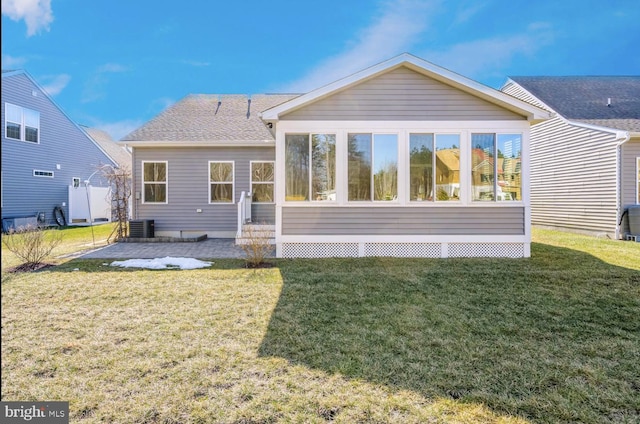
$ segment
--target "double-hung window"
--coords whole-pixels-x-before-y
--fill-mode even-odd
[[[252,201],[258,203],[274,203],[274,162],[270,161],[268,162],[251,162],[251,181]]]
[[[522,201],[522,164],[521,160],[522,146],[522,138],[520,134],[473,133],[471,137],[471,151],[472,201]]]
[[[9,103],[5,103],[5,137],[17,140],[38,143],[39,139],[40,113],[36,111],[18,106]]]
[[[460,184],[460,136],[456,134],[426,134],[410,134],[409,146],[410,176],[410,201],[442,201],[459,200]]]
[[[348,138],[348,201],[390,201],[397,200],[398,188],[398,135],[392,134],[349,133]]]
[[[335,134],[286,134],[285,139],[285,201],[336,201],[336,138]]]
[[[168,164],[165,160],[161,162],[142,162],[143,172],[143,203],[167,203]]]
[[[228,161],[209,161],[209,187],[210,185],[209,195],[210,203],[234,203],[234,162]]]

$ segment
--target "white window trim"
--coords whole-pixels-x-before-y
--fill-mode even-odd
[[[141,179],[142,203],[151,205],[158,204],[168,204],[168,199],[169,189],[168,191],[169,172],[168,161],[154,160],[147,161],[141,161]],[[147,163],[164,163],[166,167],[166,173],[164,182],[150,181],[148,183],[161,184],[165,184],[165,202],[146,201],[145,196],[145,183],[147,183],[144,179],[144,165]]]
[[[496,197],[492,200],[473,200],[472,189],[471,166],[473,145],[472,147],[471,142],[473,134],[494,134],[494,155],[495,159],[493,168],[494,176],[494,184],[493,182],[494,193],[497,193],[498,181],[498,136],[503,135],[519,135],[521,139],[521,151],[524,155],[524,148],[523,148],[525,136],[524,132],[494,131],[487,131],[483,132],[469,131],[468,135],[469,175],[469,194],[470,198],[467,200],[472,204],[490,205],[493,204],[521,205],[525,202],[522,200],[498,201]],[[521,181],[524,181],[524,161],[521,156]],[[524,183],[521,187],[521,198],[524,194]]]
[[[298,205],[302,204],[307,205],[312,204],[316,205],[321,204],[331,204],[335,205],[337,202],[337,196],[335,200],[315,200],[313,193],[313,158],[312,139],[313,135],[334,135],[336,139],[336,156],[335,161],[336,171],[336,175],[334,176],[336,185],[335,189],[337,195],[338,189],[339,179],[337,170],[338,166],[338,154],[337,150],[338,140],[338,136],[337,131],[333,130],[334,131],[318,131],[306,132],[302,131],[292,132],[287,132],[288,135],[304,135],[308,136],[308,153],[309,165],[308,176],[309,180],[308,185],[309,200],[299,201],[285,201],[287,205]],[[286,162],[284,162],[285,176],[286,179]],[[283,160],[286,160],[286,153],[285,151]],[[274,195],[274,199],[277,201],[277,195]],[[286,142],[283,146],[283,150],[285,150]],[[277,178],[277,173],[274,173],[276,180]],[[283,184],[286,191],[286,184]]]
[[[54,172],[52,171],[48,171],[44,170],[34,169],[33,171],[33,175],[34,177],[45,178],[54,178]],[[42,173],[51,174],[49,175],[39,175],[36,173]]]
[[[5,102],[5,112],[4,133],[4,137],[9,140],[19,141],[32,144],[40,144],[40,112],[35,110],[16,105],[11,103]],[[25,109],[35,112],[38,114],[37,137],[37,141],[32,141],[26,140],[26,135],[25,112],[24,114]],[[20,137],[19,139],[7,136],[7,123],[12,122],[20,125]],[[7,105],[20,109],[21,118],[21,122],[15,122],[8,119]]]
[[[432,153],[432,177],[434,184],[434,190],[436,185],[436,160],[437,136],[442,135],[454,135],[458,136],[460,155],[460,174],[459,178],[462,179],[462,160],[463,150],[462,146],[463,140],[463,133],[459,131],[457,132],[448,132],[444,131],[430,132],[425,131],[419,132],[408,131],[406,134],[406,175],[405,181],[406,195],[406,206],[432,207],[438,204],[450,206],[460,204],[462,200],[463,186],[462,180],[458,183],[460,186],[458,193],[458,200],[437,201],[435,192],[432,200],[411,200],[410,195],[410,167],[411,163],[410,152],[410,141],[411,135],[416,135],[433,134],[433,143],[432,148],[435,146]]]
[[[236,185],[235,182],[235,161],[208,161],[207,173],[208,189],[208,203],[211,205],[228,205],[236,203],[235,192]],[[211,184],[229,184],[229,181],[211,181],[211,163],[230,163],[232,166],[232,176],[231,180],[232,188],[232,202],[211,202]]]
[[[366,204],[372,207],[415,207],[420,208],[454,207],[474,208],[499,207],[529,207],[529,159],[527,151],[529,144],[529,123],[523,119],[515,121],[279,121],[276,133],[276,181],[285,181],[285,134],[336,134],[336,202],[330,201],[315,202],[303,201],[298,202],[286,201],[284,189],[281,184],[276,184],[276,205],[302,207],[361,206]],[[457,134],[460,138],[460,193],[458,201],[426,202],[411,202],[409,198],[409,133]],[[471,184],[471,133],[520,134],[522,138],[522,200],[485,202],[472,201]],[[398,134],[398,201],[348,201],[348,147],[347,138],[349,133]],[[280,209],[276,207],[276,219]]]
[[[251,176],[250,177],[250,194],[253,198],[253,185],[255,184],[259,185],[264,184],[264,185],[269,184],[273,185],[274,188],[273,193],[274,193],[273,198],[273,202],[262,202],[252,201],[252,203],[263,204],[268,205],[275,204],[275,161],[269,160],[258,160],[254,161],[250,161],[250,168],[249,166]],[[271,163],[273,166],[273,181],[269,182],[253,182],[253,174],[252,167],[254,163]]]

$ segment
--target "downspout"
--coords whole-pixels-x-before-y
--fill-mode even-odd
[[[615,239],[620,240],[621,227],[622,223],[620,218],[623,211],[621,187],[622,187],[622,175],[621,171],[622,155],[622,145],[630,140],[631,136],[630,132],[620,131],[616,133],[616,140],[621,140],[616,145],[616,199],[617,204],[616,207],[617,213],[616,222]]]

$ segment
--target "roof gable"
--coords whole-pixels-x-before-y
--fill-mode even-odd
[[[280,105],[267,110],[262,115],[263,119],[269,121],[277,121],[286,115],[336,94],[375,78],[403,67],[450,87],[466,93],[477,98],[524,117],[531,121],[544,120],[550,117],[547,112],[537,107],[498,91],[431,63],[406,53],[396,57],[298,97]]]
[[[111,162],[111,165],[117,166],[117,161],[98,143],[93,139],[74,121],[67,114],[27,71],[20,69],[18,70],[2,70],[3,87],[5,83],[10,86],[12,83],[13,77],[26,79],[33,87],[32,95],[40,93],[43,97],[69,124],[74,131],[77,131],[80,136],[97,148],[107,161]]]
[[[427,76],[403,65],[392,69],[332,94],[281,116],[282,120],[303,120],[307,119],[324,120],[493,120],[521,120],[526,118],[521,115]]]

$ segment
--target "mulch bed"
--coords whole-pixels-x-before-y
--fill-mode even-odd
[[[275,264],[273,263],[267,262],[263,262],[259,264],[253,264],[247,263],[246,262],[245,267],[251,269],[268,268],[271,268],[275,266]]]

